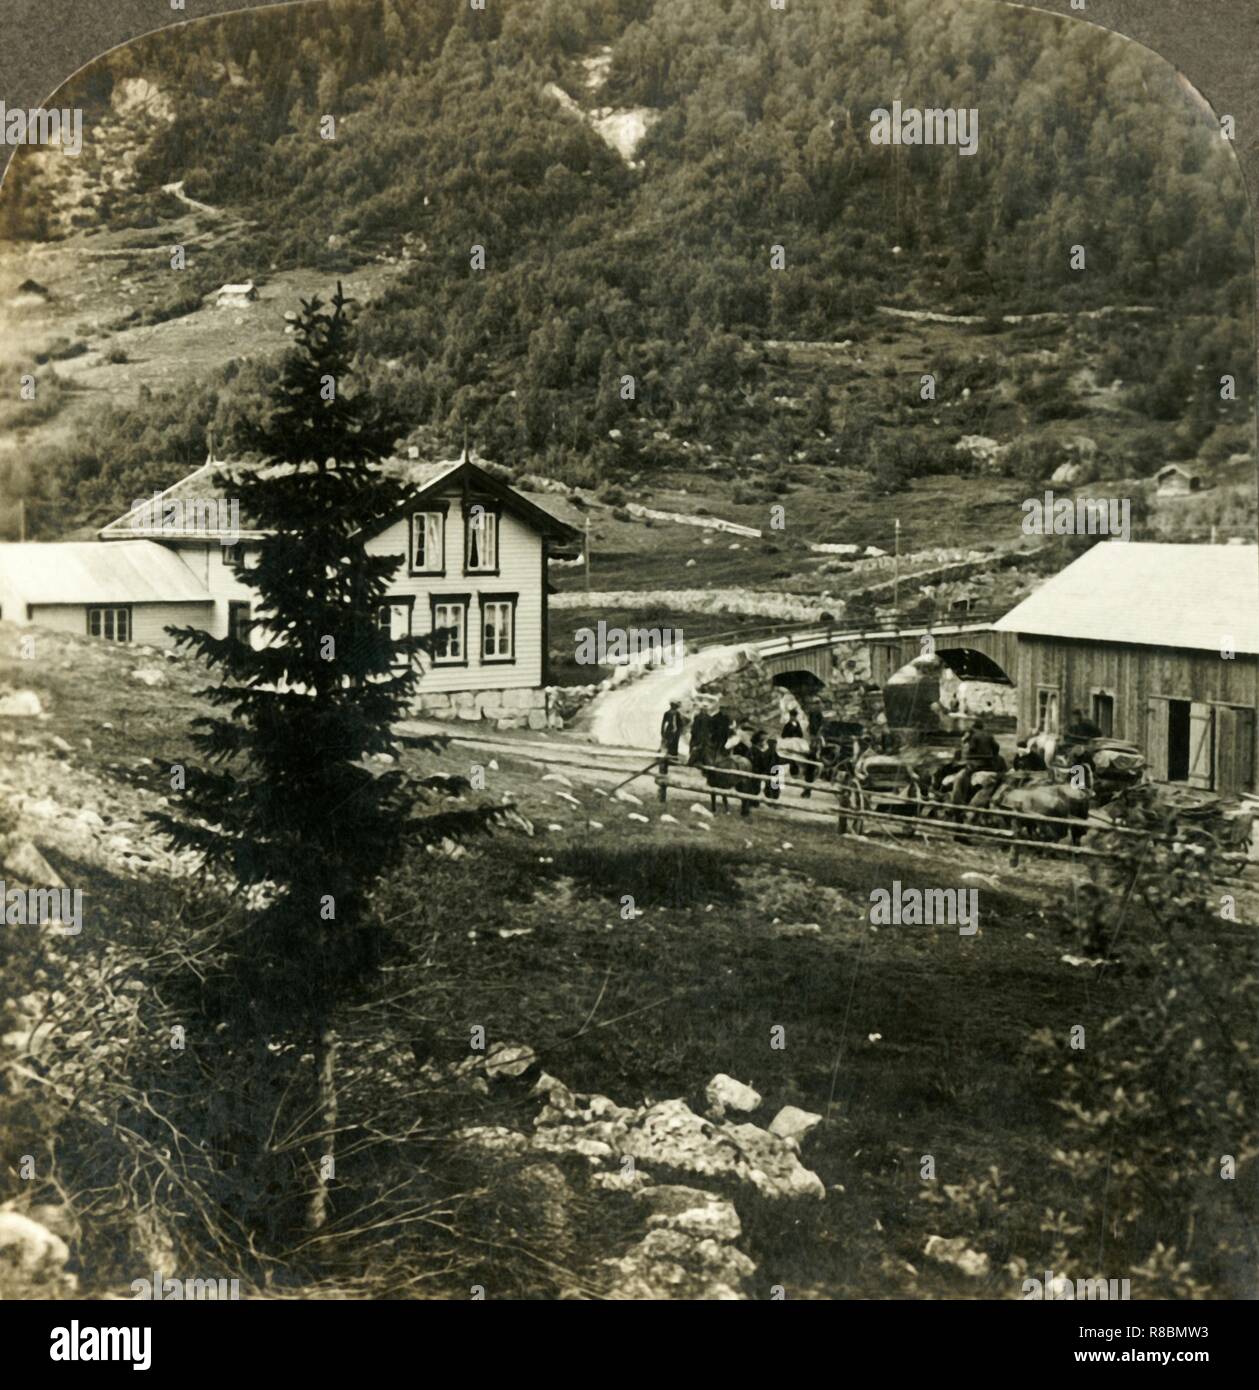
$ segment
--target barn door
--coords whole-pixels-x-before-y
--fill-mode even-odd
[[[1149,773],[1153,780],[1166,781],[1168,777],[1168,735],[1169,717],[1168,700],[1160,697],[1149,697],[1147,701],[1145,746]]]
[[[1254,710],[1227,706],[1216,706],[1215,753],[1215,788],[1221,792],[1234,793],[1249,790],[1253,786],[1254,755]]]
[[[1209,704],[1193,701],[1190,706],[1189,749],[1189,767],[1187,781],[1192,786],[1207,789],[1211,788],[1214,766],[1214,743],[1213,736],[1214,726],[1213,707]]]

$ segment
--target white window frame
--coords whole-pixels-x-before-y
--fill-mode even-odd
[[[434,595],[431,600],[432,632],[437,633],[440,629],[458,626],[458,634],[453,640],[457,645],[457,651],[452,654],[449,649],[444,653],[433,649],[431,656],[434,666],[464,666],[468,665],[467,646],[467,635],[469,598],[465,596],[452,596],[444,597]],[[458,613],[458,624],[452,622],[442,614]]]
[[[465,574],[497,574],[499,569],[499,515],[497,509],[481,504],[471,504],[481,506],[480,513],[473,514],[470,509],[466,520],[465,557]],[[471,558],[473,534],[479,535],[478,562],[474,565]],[[487,548],[490,553],[488,564],[485,553]]]
[[[435,574],[440,575],[445,573],[445,528],[446,514],[443,509],[432,508],[414,512],[411,516],[409,569],[412,574]],[[422,536],[424,540],[424,565],[417,564],[417,541]],[[429,552],[435,548],[437,553],[435,557]]]
[[[516,611],[518,596],[513,594],[491,594],[481,596],[481,660],[483,664],[511,664],[516,660],[515,643]],[[491,650],[491,630],[489,624],[491,610],[505,611],[507,621],[500,626],[505,628],[505,643],[500,647],[499,638],[503,636],[499,623],[495,623],[493,650]]]

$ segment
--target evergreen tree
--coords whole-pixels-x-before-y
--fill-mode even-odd
[[[391,727],[406,714],[420,673],[413,657],[433,639],[392,640],[378,621],[391,578],[404,556],[369,554],[368,541],[406,508],[412,488],[379,466],[399,431],[365,396],[346,392],[353,357],[348,305],[339,285],[328,313],[318,298],[303,302],[296,349],[285,362],[264,419],[248,432],[262,463],[233,471],[230,486],[248,528],[265,532],[256,563],[240,576],[259,595],[250,629],[258,644],[189,628],[169,629],[181,647],[191,648],[224,678],[202,695],[229,715],[194,719],[194,740],[212,766],[188,770],[181,814],[155,814],[176,848],[200,851],[207,869],[228,873],[243,889],[260,887],[263,905],[226,949],[220,1012],[314,1052],[317,1093],[311,1167],[331,1153],[336,1119],[334,1012],[382,959],[389,942],[368,911],[373,888],[413,845],[485,828],[497,807],[415,814],[425,796],[397,766],[380,772],[364,763],[375,755],[397,757],[404,742]],[[308,1207],[308,1225],[319,1226],[327,1216],[326,1188],[320,1180]]]

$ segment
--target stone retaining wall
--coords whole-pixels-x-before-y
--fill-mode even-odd
[[[412,709],[417,713],[441,720],[490,721],[499,729],[528,728],[537,731],[564,726],[558,710],[552,709],[547,690],[542,688],[528,688],[453,692],[420,692]]]

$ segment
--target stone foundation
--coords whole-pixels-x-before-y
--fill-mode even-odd
[[[412,708],[414,713],[437,719],[492,723],[496,729],[528,728],[536,731],[563,727],[562,717],[551,706],[546,689],[539,688],[511,689],[421,693]]]

